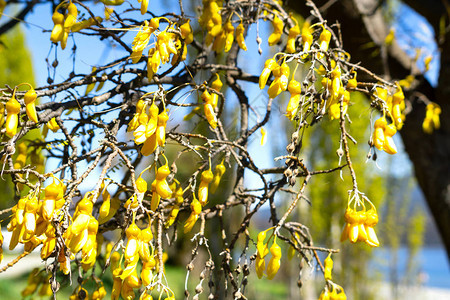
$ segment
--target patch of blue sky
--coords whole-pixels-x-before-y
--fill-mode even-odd
[[[402,3],[400,3],[393,19],[393,27],[395,28],[396,40],[401,48],[413,59],[417,57],[416,65],[421,71],[425,72],[425,66],[424,59],[428,56],[432,56],[428,71],[426,72],[425,76],[432,86],[436,86],[438,82],[440,61],[440,53],[436,43],[434,30],[424,17],[420,15],[408,6]]]

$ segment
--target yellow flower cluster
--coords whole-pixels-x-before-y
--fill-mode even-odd
[[[132,43],[132,51],[131,57],[133,63],[138,63],[142,56],[142,54],[149,42],[153,33],[156,37],[156,42],[154,47],[149,48],[147,66],[147,75],[150,80],[158,70],[161,64],[169,62],[171,53],[173,54],[171,63],[173,65],[180,60],[186,60],[187,51],[186,44],[193,42],[193,36],[192,29],[188,21],[180,26],[179,27],[180,34],[184,40],[184,47],[181,49],[182,44],[178,37],[175,33],[169,32],[171,30],[176,31],[177,27],[165,18],[160,17],[158,18],[153,18],[149,21],[145,20],[139,31],[134,39]],[[159,31],[160,22],[161,18],[166,20],[170,23],[163,31]]]
[[[395,128],[394,122],[388,125],[385,117],[383,116],[375,121],[374,126],[373,140],[373,144],[376,148],[389,154],[393,154],[397,153],[397,149],[394,142],[393,137],[397,131],[396,126]]]
[[[243,24],[242,19],[236,29],[234,27],[232,23],[232,15],[223,23],[220,6],[222,5],[222,1],[212,0],[205,0],[203,3],[203,9],[202,14],[199,19],[199,25],[207,30],[207,34],[205,40],[205,44],[208,46],[212,44],[212,48],[216,53],[227,52],[230,50],[236,36],[236,41],[241,49],[245,51],[247,50],[244,37],[244,33],[245,29]]]
[[[321,83],[324,90],[328,96],[327,100],[322,102],[329,115],[331,120],[336,119],[340,119],[341,109],[341,101],[343,115],[346,114],[350,100],[350,90],[355,89],[358,84],[356,78],[356,71],[352,70],[349,73],[351,74],[342,75],[341,67],[334,60],[330,60],[331,71],[327,71],[323,65],[314,70],[323,77]],[[290,69],[285,61],[287,56],[285,53],[284,57],[279,59],[283,61],[280,66],[277,61],[273,58],[267,60],[259,78],[259,85],[260,89],[264,88],[271,74],[274,74],[274,79],[270,85],[268,91],[269,98],[274,98],[287,89],[290,93],[290,98],[286,110],[286,116],[292,121],[295,117],[299,108],[301,100],[301,83],[294,79],[295,73],[295,69],[289,84]],[[347,79],[347,85],[344,87],[343,80]],[[309,43],[305,46],[309,47]]]
[[[341,242],[349,239],[351,243],[361,242],[365,242],[372,247],[378,247],[379,243],[374,227],[378,222],[378,216],[376,211],[374,207],[368,210],[363,210],[357,211],[349,207],[348,207],[344,215],[344,217],[346,224],[343,231],[341,235]]]
[[[100,300],[106,297],[107,293],[102,283],[100,281],[100,284],[96,281],[97,286],[96,290],[93,292],[91,296],[89,296],[89,294],[87,290],[80,285],[75,289],[74,290],[71,296],[69,296],[69,300],[81,300],[85,299],[96,300]],[[84,284],[84,280],[83,283],[81,284]]]
[[[423,131],[428,134],[432,134],[434,130],[436,130],[440,128],[440,120],[439,116],[441,112],[441,109],[439,105],[433,102],[430,102],[426,107],[426,115],[422,125]]]
[[[120,295],[124,299],[135,299],[135,290],[142,286],[146,289],[139,299],[152,299],[151,295],[146,292],[151,292],[158,284],[158,276],[159,270],[164,266],[160,266],[158,260],[154,247],[152,245],[153,235],[150,221],[146,228],[141,230],[135,223],[134,216],[133,221],[128,227],[125,232],[127,240],[126,245],[122,254],[116,251],[110,255],[111,263],[110,267],[113,275],[113,286],[111,294],[111,299],[119,299]],[[164,291],[173,298],[174,296],[173,292],[164,286]],[[138,264],[141,260],[142,266],[140,274],[138,276]],[[163,264],[167,259],[167,254],[163,254]],[[112,247],[106,251],[110,252]]]
[[[73,218],[73,223],[70,225],[65,233],[65,242],[70,251],[75,254],[82,250],[82,261],[81,259],[82,268],[86,271],[92,268],[96,262],[97,252],[97,242],[96,238],[99,224],[96,218],[92,217],[93,203],[93,193],[88,192],[81,201],[78,202]],[[69,270],[63,270],[65,274],[68,274]]]
[[[265,62],[265,66],[259,78],[259,85],[260,89],[264,88],[271,73],[273,73],[275,78],[269,87],[268,92],[270,98],[274,98],[287,89],[290,72],[289,67],[285,61],[280,65],[273,59],[269,59]]]
[[[375,99],[379,99],[383,100],[387,107],[389,117],[391,118],[394,125],[397,130],[399,130],[402,128],[405,117],[403,113],[405,106],[404,95],[401,86],[397,82],[395,90],[391,96],[388,92],[385,88],[380,87],[376,87],[375,91],[373,94]]]
[[[63,2],[57,6],[52,16],[52,20],[54,24],[54,26],[52,30],[50,39],[53,43],[58,44],[56,43],[61,42],[61,48],[65,50],[69,33],[73,25],[77,23],[78,10],[75,4],[71,0],[66,8],[65,5],[67,4]],[[63,7],[66,11],[64,15],[57,10],[62,9]],[[87,25],[88,22],[82,26],[78,25],[76,29],[81,30],[84,25]]]
[[[350,99],[350,95],[349,91],[344,88],[341,78],[341,70],[338,64],[330,73],[328,76],[324,76],[321,82],[324,89],[330,93],[329,101],[327,103],[326,107],[331,120],[336,119],[340,119],[341,113],[339,100],[342,99],[342,112],[344,116],[347,111]]]
[[[333,282],[332,279],[333,260],[331,258],[331,252],[327,257],[324,262],[324,277],[326,281],[326,285],[324,289],[319,297],[319,300],[346,300],[347,298],[343,288],[339,285]]]
[[[53,176],[53,183],[46,187],[43,199],[39,200],[39,190],[30,191],[25,197],[21,198],[17,204],[12,209],[12,214],[10,222],[7,226],[7,230],[13,233],[9,246],[10,250],[14,250],[18,243],[24,244],[25,250],[29,252],[39,245],[43,244],[41,251],[41,258],[45,259],[52,253],[55,248],[56,239],[55,236],[55,229],[52,224],[55,213],[54,212],[62,207],[64,203],[63,195],[65,188],[62,182],[56,183]]]
[[[104,20],[100,17],[91,17],[77,22],[78,10],[75,4],[71,0],[68,4],[65,2],[61,2],[56,8],[52,16],[52,20],[54,24],[51,34],[50,39],[53,43],[58,44],[56,43],[61,42],[61,48],[65,49],[67,42],[68,37],[70,32],[78,32],[82,30],[90,27],[93,25],[101,23]],[[65,11],[65,14],[60,13],[61,9]],[[106,14],[106,7],[105,9],[105,16]],[[108,15],[107,19],[110,17]]]
[[[159,114],[159,109],[153,100],[147,112],[148,101],[140,99],[136,106],[136,112],[128,125],[127,131],[129,132],[133,131],[134,140],[137,145],[144,144],[140,151],[142,155],[147,156],[151,154],[156,150],[157,146],[164,146],[165,144],[166,128],[169,117],[165,108]]]
[[[290,19],[296,24],[289,29],[288,36],[286,44],[286,53],[291,54],[296,53],[296,41],[298,36],[302,33],[302,40],[305,52],[309,50],[312,43],[313,38],[311,32],[308,21],[304,23],[301,31],[298,23],[296,19],[291,17]],[[278,10],[274,10],[272,22],[273,30],[268,38],[268,42],[269,46],[277,45],[281,39],[283,32],[284,25],[284,21],[280,19]],[[268,11],[264,11],[265,16]]]
[[[211,94],[206,88],[203,92],[200,97],[203,102],[203,108],[204,114],[210,126],[214,129],[217,127],[217,117],[215,111],[218,105],[219,95],[215,92],[220,92],[223,85],[222,80],[221,82],[220,77],[216,72],[216,79],[210,84],[213,90]],[[200,112],[200,107],[196,107],[196,108],[186,115],[184,116],[183,120],[186,121],[190,120],[194,115]]]
[[[5,123],[5,132],[8,137],[13,137],[17,132],[17,128],[19,124],[19,115],[21,106],[19,102],[16,98],[16,90],[22,85],[29,85],[29,90],[24,94],[23,100],[25,103],[25,110],[27,115],[29,119],[35,123],[37,123],[38,119],[36,111],[36,101],[37,95],[35,90],[30,84],[26,83],[22,83],[14,88],[11,97],[4,105],[3,102],[0,106],[0,127]],[[4,118],[4,117],[5,107],[6,109],[6,124]]]
[[[217,127],[217,118],[215,114],[215,109],[217,108],[218,102],[218,94],[214,93],[210,93],[205,89],[206,90],[202,93],[201,97],[204,102],[203,109],[204,107],[204,113],[207,120],[211,127],[214,129]],[[223,85],[218,74],[216,74],[217,78],[214,82],[213,80],[212,86],[213,90],[219,92]]]
[[[211,187],[215,190],[219,184],[220,180],[223,175],[225,171],[225,167],[222,160],[221,164],[218,165],[217,164],[214,175],[210,168],[202,172],[199,186],[197,192],[198,200],[194,193],[193,195],[193,199],[190,205],[191,213],[184,225],[184,233],[190,232],[198,219],[203,207],[208,203],[208,197],[210,189],[210,184],[212,181]]]
[[[280,246],[276,242],[276,237],[272,235],[266,243],[263,242],[266,238],[266,232],[273,228],[270,228],[265,231],[260,232],[257,237],[257,250],[255,264],[255,268],[257,276],[261,279],[264,275],[265,265],[265,258],[270,251],[272,256],[267,266],[266,274],[269,280],[273,279],[277,273],[281,265],[281,257],[282,255]],[[272,236],[275,237],[269,251],[268,244]]]

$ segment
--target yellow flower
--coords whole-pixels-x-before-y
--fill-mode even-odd
[[[100,212],[98,222],[99,220],[99,224],[103,224],[109,220],[113,217],[120,207],[121,203],[118,197],[116,196],[111,199],[111,200],[103,198],[103,202],[100,208]]]
[[[56,118],[52,118],[48,123],[47,121],[47,127],[54,132],[57,132],[60,128],[60,127],[56,121]]]
[[[295,53],[296,50],[295,43],[297,37],[300,33],[300,29],[295,19],[294,20],[296,23],[296,25],[291,28],[290,28],[289,32],[288,37],[286,48],[286,52],[289,53]]]
[[[200,212],[201,214],[202,207],[201,203],[195,198],[195,195],[190,205],[191,209],[191,214],[184,224],[184,233],[186,233],[190,232],[198,219]]]
[[[282,254],[281,253],[281,249],[277,243],[276,242],[276,237],[270,249],[270,253],[272,254],[272,257],[269,262],[267,268],[267,275],[269,280],[273,279],[274,277],[277,273],[280,267],[281,263],[281,258]]]
[[[183,38],[185,43],[188,44],[192,43],[194,38],[192,28],[190,24],[190,19],[188,19],[184,24],[180,26],[180,30],[182,38]]]
[[[31,89],[27,91],[24,96],[24,101],[26,105],[26,112],[29,119],[36,123],[38,122],[38,120],[35,105],[35,101],[37,97],[36,91],[32,88],[29,88]]]
[[[211,170],[209,169],[207,170],[202,172],[200,186],[199,184],[198,193],[198,199],[200,203],[204,206],[207,204],[208,196],[208,191],[209,183],[213,180],[214,176]]]
[[[301,86],[300,82],[299,82],[294,79],[293,79],[289,82],[288,87],[288,91],[289,91],[291,95],[286,109],[286,115],[291,121],[296,115],[298,110],[300,98],[301,90]]]
[[[324,53],[322,53],[322,52],[326,52],[328,50],[329,44],[331,37],[331,32],[328,30],[322,25],[323,29],[322,32],[319,37],[319,45],[321,52],[318,53],[317,52],[317,57],[320,59],[324,57]]]
[[[391,154],[395,154],[397,153],[397,149],[394,142],[393,137],[397,131],[395,126],[394,124],[390,124],[386,126],[384,132],[384,140],[383,149],[386,153]]]
[[[404,117],[402,114],[402,109],[403,111],[405,105],[404,100],[404,95],[401,87],[398,82],[397,84],[396,82],[397,87],[397,91],[392,95],[392,107],[390,107],[393,121],[398,129],[400,129],[403,125],[403,121]]]
[[[135,138],[134,140],[137,145],[141,144],[145,142],[147,138],[145,132],[146,134],[146,125],[139,125],[133,133],[133,134]]]
[[[373,143],[376,148],[380,150],[384,150],[384,139],[385,141],[384,129],[386,128],[387,124],[385,117],[381,117],[375,121],[374,128],[373,139]]]
[[[356,88],[358,84],[357,81],[356,76],[357,78],[357,73],[356,71],[352,71],[351,74],[351,76],[347,82],[347,86],[345,87],[352,89]]]
[[[356,211],[351,208],[347,208],[344,217],[346,224],[343,231],[341,235],[341,242],[346,241],[344,240],[349,239],[351,243],[355,243],[359,241],[365,242],[372,247],[379,247],[379,242],[375,232],[374,227],[378,222],[378,216],[374,208],[367,211]]]
[[[8,137],[12,137],[17,133],[18,119],[18,115],[20,112],[21,104],[16,100],[15,95],[15,89],[12,96],[8,101],[5,106],[6,108],[7,116],[5,125],[6,129],[6,134]]]
[[[64,23],[64,29],[66,30],[71,28],[76,22],[77,17],[78,15],[78,11],[75,5],[71,0],[70,2],[67,9],[68,10]]]
[[[302,35],[303,52],[307,52],[309,51],[312,44],[313,40],[312,32],[311,31],[309,22],[304,22],[303,26],[302,27],[302,32],[301,37]],[[303,58],[305,58],[307,54],[305,53]]]
[[[247,51],[247,47],[245,43],[244,33],[245,29],[243,23],[241,22],[236,29],[236,40],[239,46],[242,50]]]
[[[424,132],[428,134],[430,134],[435,130],[439,129],[440,127],[440,118],[439,116],[441,112],[441,109],[439,105],[433,102],[432,102],[427,105],[426,110],[426,116],[423,122],[422,127]]]
[[[211,193],[215,193],[216,190],[220,183],[222,177],[226,170],[226,168],[224,164],[223,165],[224,161],[223,159],[220,164],[216,165],[215,169],[214,176],[212,183],[210,185],[210,189]]]
[[[331,258],[331,251],[325,260],[324,263],[324,278],[327,280],[332,280],[332,274],[333,265],[333,261]]]
[[[277,44],[280,40],[282,33],[284,25],[283,21],[279,18],[277,14],[275,14],[272,22],[273,28],[273,33],[269,36],[268,41],[269,45],[271,46]]]
[[[385,39],[384,43],[385,41],[386,46],[390,46],[392,43],[395,37],[395,29],[393,28],[391,28],[388,34],[385,38]]]
[[[217,126],[217,120],[213,107],[210,103],[206,103],[205,105],[204,103],[204,110],[205,116],[208,122],[213,129],[215,129]]]
[[[288,65],[284,62],[281,66],[273,70],[274,72],[275,79],[274,80],[271,84],[268,90],[268,94],[270,98],[274,98],[280,94],[281,92],[286,90],[288,85],[288,79],[290,72]]]
[[[369,245],[373,247],[378,247],[380,243],[379,243],[374,227],[378,222],[378,216],[375,210],[371,209],[366,212],[366,219],[364,223],[364,226],[367,234],[367,238],[365,242]]]
[[[64,33],[64,15],[55,10],[52,16],[52,20],[54,24],[54,26],[52,30],[50,39],[53,43],[57,43],[63,39]]]
[[[156,30],[159,25],[159,19],[158,19],[154,21],[153,22],[153,26],[151,26],[147,20],[145,20],[143,25],[141,26],[139,31],[134,39],[132,43],[132,48],[133,52],[142,52],[148,44],[151,34]],[[152,27],[155,26],[157,27]]]
[[[264,88],[271,73],[275,68],[279,67],[277,63],[274,59],[270,59],[266,60],[264,68],[259,78],[259,88],[262,89]]]
[[[143,16],[147,11],[148,6],[149,2],[149,0],[141,0],[141,6],[140,11]]]
[[[425,72],[427,72],[429,70],[431,61],[432,61],[433,57],[430,55],[424,58]]]
[[[165,132],[167,124],[169,117],[167,113],[167,110],[165,110],[159,114],[158,117],[157,121],[156,138],[157,142],[159,146],[164,146],[165,142]]]
[[[216,74],[216,79],[212,82],[211,87],[218,92],[220,92],[221,88],[223,87],[223,83],[222,82],[220,79],[219,73],[218,75],[216,72],[215,76]]]
[[[235,30],[230,19],[229,19],[225,25],[224,30],[225,38],[225,42],[224,51],[227,52],[230,50],[234,40],[234,34]]]

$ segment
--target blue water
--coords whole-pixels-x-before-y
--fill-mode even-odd
[[[406,274],[406,267],[408,256],[408,248],[402,247],[397,252],[397,271],[400,278],[400,284],[404,283],[401,278],[408,275],[414,278],[420,278],[421,284],[428,287],[441,288],[450,290],[450,265],[444,248],[432,247],[423,248],[417,255],[414,260],[414,274]],[[374,269],[382,273],[385,281],[389,281],[390,261],[393,254],[390,249],[382,248],[374,250],[375,256],[372,265]]]

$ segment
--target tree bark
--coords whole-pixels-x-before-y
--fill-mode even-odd
[[[407,152],[414,166],[415,174],[425,197],[447,251],[447,255],[450,261],[450,100],[450,55],[444,55],[450,53],[450,34],[439,35],[438,28],[440,19],[446,11],[445,5],[439,0],[427,1],[425,8],[423,1],[415,0],[404,1],[411,7],[424,16],[435,29],[441,54],[440,75],[437,87],[432,87],[414,66],[412,61],[400,48],[396,43],[387,48],[383,45],[384,40],[390,29],[383,17],[380,5],[381,1],[373,0],[342,0],[340,1],[314,1],[327,21],[329,26],[339,22],[342,35],[344,49],[351,54],[353,62],[361,62],[361,65],[378,74],[384,74],[388,78],[399,80],[404,78],[409,74],[415,74],[418,81],[414,89],[405,92],[407,98],[412,106],[411,112],[407,115],[404,127],[400,132]],[[424,96],[442,107],[441,119],[441,128],[430,135],[423,132],[422,125],[425,115],[425,103],[421,100]],[[292,9],[305,16],[309,15],[311,8],[305,5],[305,1],[291,1],[287,3]],[[365,47],[372,42],[376,44],[375,48]],[[379,50],[380,55],[373,55],[375,50]]]

